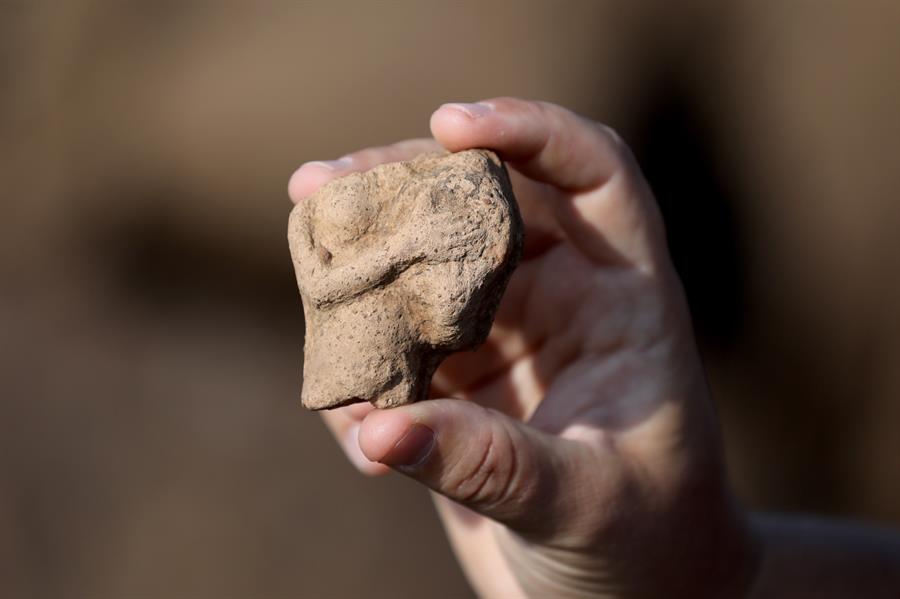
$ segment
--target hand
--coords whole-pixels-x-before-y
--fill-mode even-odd
[[[752,579],[756,551],[742,514],[733,503],[724,475],[716,420],[692,333],[683,293],[667,253],[664,230],[654,199],[627,148],[612,131],[555,105],[502,98],[476,104],[446,104],[432,115],[431,126],[435,141],[447,149],[491,148],[507,161],[526,227],[525,256],[511,281],[486,344],[476,352],[456,354],[447,359],[433,378],[432,400],[384,411],[358,404],[324,415],[352,461],[363,471],[374,475],[395,469],[431,488],[454,549],[476,591],[489,597],[738,597]],[[304,164],[290,182],[291,197],[297,202],[331,178],[432,149],[434,140],[415,140],[387,147],[364,150],[337,162]]]

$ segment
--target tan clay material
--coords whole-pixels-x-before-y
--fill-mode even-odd
[[[485,340],[504,289],[521,255],[523,236],[521,220],[505,167],[493,151],[471,150],[453,154],[425,154],[407,162],[386,164],[334,180],[298,204],[290,215],[288,237],[306,318],[302,400],[304,407],[315,410],[333,408],[366,400],[383,409],[425,399],[434,370],[449,353],[477,347]]]

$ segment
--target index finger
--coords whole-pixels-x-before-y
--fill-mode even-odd
[[[288,186],[288,194],[295,204],[307,197],[332,180],[351,173],[368,170],[380,164],[408,160],[424,152],[445,151],[436,141],[430,138],[419,138],[401,141],[391,145],[364,149],[344,156],[336,160],[326,161],[313,161],[302,164],[291,176]]]

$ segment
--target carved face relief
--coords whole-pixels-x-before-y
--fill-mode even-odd
[[[390,407],[425,399],[434,370],[449,353],[477,347],[485,340],[504,289],[520,257],[523,239],[522,224],[504,165],[492,151],[473,150],[452,154],[426,154],[407,162],[380,165],[367,172],[352,174],[330,182],[294,208],[290,218],[288,237],[306,317],[302,403],[315,411],[368,400],[378,407]]]

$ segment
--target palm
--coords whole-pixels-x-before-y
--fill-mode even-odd
[[[464,398],[526,421],[538,412],[532,424],[551,433],[564,433],[567,423],[593,416],[580,411],[578,397],[591,397],[591,403],[614,388],[618,394],[599,404],[604,415],[594,414],[595,425],[602,427],[620,423],[638,407],[629,404],[630,393],[622,393],[621,385],[612,385],[628,367],[628,376],[635,379],[636,355],[658,347],[660,328],[647,320],[660,319],[661,307],[653,280],[636,269],[617,264],[599,266],[586,257],[539,213],[548,201],[572,201],[560,191],[513,174],[513,181],[526,225],[526,252],[509,285],[486,343],[476,351],[456,354],[448,358],[435,374],[432,395]],[[656,382],[650,379],[638,377],[646,385]]]

